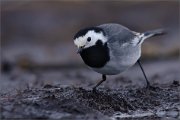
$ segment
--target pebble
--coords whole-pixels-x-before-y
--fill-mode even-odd
[[[157,116],[160,117],[164,117],[166,113],[166,111],[160,110],[159,109],[156,113]]]

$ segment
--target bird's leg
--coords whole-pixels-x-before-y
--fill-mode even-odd
[[[150,86],[150,84],[147,78],[144,70],[140,61],[139,59],[137,62],[139,65],[142,71],[146,81],[147,85],[146,87],[149,88]]]
[[[102,80],[97,83],[97,85],[93,87],[93,91],[96,91],[96,88],[102,83],[106,80],[106,75],[103,74],[102,76]]]

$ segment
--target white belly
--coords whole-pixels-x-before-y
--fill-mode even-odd
[[[107,75],[115,75],[120,73],[124,71],[133,65],[123,65],[119,63],[117,63],[113,62],[115,63],[109,62],[102,68],[92,68],[93,70],[99,73]]]

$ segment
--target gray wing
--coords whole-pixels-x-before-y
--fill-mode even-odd
[[[108,37],[108,41],[109,43],[113,43],[118,41],[120,45],[124,44],[125,43],[131,43],[133,39],[136,35],[135,36],[134,32],[123,26],[119,24],[109,23],[111,24],[104,24],[97,26],[103,29]]]
[[[111,64],[116,66],[120,68],[127,68],[132,65],[139,59],[141,51],[140,46],[131,46],[134,45],[130,43],[132,43],[134,38],[137,36],[136,33],[121,25],[117,24],[104,24],[99,26],[100,27],[103,29],[108,36],[108,44],[110,51]]]

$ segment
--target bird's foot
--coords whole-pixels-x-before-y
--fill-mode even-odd
[[[92,90],[95,94],[97,91],[96,86],[95,88],[94,86]]]
[[[153,90],[154,90],[158,87],[153,86],[148,83],[146,86],[146,89]]]

